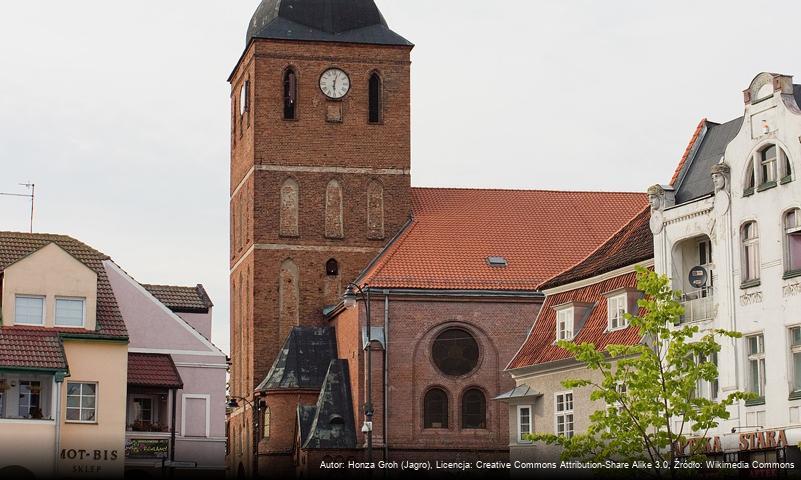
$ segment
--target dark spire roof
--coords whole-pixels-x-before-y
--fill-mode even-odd
[[[250,22],[246,40],[247,44],[254,38],[373,44],[388,45],[412,45],[409,41],[390,30],[384,18],[373,0],[262,0]]]
[[[283,346],[266,377],[256,389],[261,392],[286,389],[302,389],[319,390],[323,385],[331,360],[337,358],[334,331],[329,327],[305,327],[295,326],[287,337]]]

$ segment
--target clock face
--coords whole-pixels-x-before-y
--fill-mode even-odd
[[[334,99],[339,99],[345,96],[348,92],[350,88],[350,81],[348,76],[343,70],[336,68],[332,68],[324,71],[320,78],[320,90],[328,97]]]

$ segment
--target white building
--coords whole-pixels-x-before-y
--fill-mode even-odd
[[[701,121],[669,186],[653,186],[648,190],[652,207],[651,229],[654,235],[655,269],[672,277],[674,287],[685,292],[685,322],[693,322],[703,330],[720,328],[742,332],[744,338],[724,342],[718,360],[720,374],[718,384],[699,385],[699,394],[723,397],[736,390],[757,392],[760,400],[743,402],[731,408],[731,417],[711,434],[710,449],[740,460],[785,458],[799,462],[798,443],[801,439],[801,186],[795,175],[801,164],[801,85],[794,85],[790,76],[761,72],[744,92],[745,108],[743,116],[723,124]]]

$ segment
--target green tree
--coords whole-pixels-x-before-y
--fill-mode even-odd
[[[676,445],[683,445],[691,438],[702,438],[721,421],[729,418],[727,407],[742,399],[753,398],[752,394],[734,391],[718,401],[696,396],[696,387],[701,381],[712,382],[718,379],[718,367],[712,360],[720,350],[719,339],[733,339],[742,337],[740,333],[718,329],[699,335],[699,326],[679,323],[684,311],[679,301],[680,293],[671,289],[669,278],[643,268],[638,268],[638,288],[645,295],[638,303],[644,313],[640,316],[625,314],[629,324],[638,327],[643,340],[637,345],[609,345],[601,352],[591,343],[578,344],[561,340],[558,345],[569,352],[590,370],[597,371],[601,380],[571,379],[562,382],[563,387],[571,389],[590,387],[592,400],[602,400],[608,406],[591,414],[588,431],[569,437],[546,434],[529,435],[529,439],[562,446],[562,460],[601,461],[612,459],[634,462],[641,461],[650,466],[635,471],[640,475],[647,473],[655,477],[675,476],[674,461],[677,456]],[[685,454],[697,456],[702,453],[703,441],[687,447]]]

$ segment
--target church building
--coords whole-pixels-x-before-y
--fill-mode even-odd
[[[642,193],[527,191],[411,187],[410,42],[391,30],[373,0],[262,0],[248,27],[245,49],[231,75],[231,183],[230,210],[231,360],[230,394],[233,400],[228,419],[230,472],[240,478],[279,473],[314,474],[323,461],[401,459],[432,460],[509,458],[507,405],[493,399],[516,385],[504,370],[534,322],[543,299],[539,284],[579,262],[638,214],[648,202]]]

